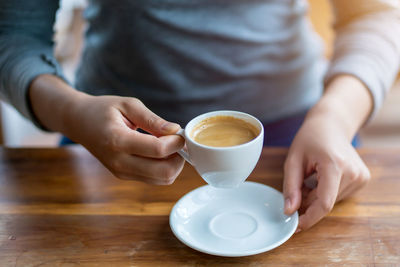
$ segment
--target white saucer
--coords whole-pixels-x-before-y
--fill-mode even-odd
[[[186,245],[196,250],[213,255],[234,257],[258,254],[275,248],[289,239],[296,230],[298,223],[298,216],[297,212],[290,216],[286,216],[283,212],[284,203],[282,194],[276,190],[268,186],[252,182],[246,182],[239,187],[232,189],[218,189],[208,185],[200,187],[188,193],[179,200],[172,209],[170,216],[170,226],[175,236]]]

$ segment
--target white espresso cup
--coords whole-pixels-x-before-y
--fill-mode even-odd
[[[260,157],[263,145],[264,135],[264,131],[262,123],[256,118],[246,113],[234,111],[227,111],[223,110],[206,113],[198,116],[191,120],[184,129],[179,130],[177,133],[185,139],[186,143],[187,151],[183,150],[177,152],[191,164],[205,181],[213,187],[222,188],[231,188],[236,187],[243,183],[254,169]],[[258,131],[258,135],[253,139],[248,142],[243,144],[225,147],[216,147],[204,145],[197,142],[191,136],[193,129],[200,123],[206,119],[215,116],[228,116],[240,119],[254,126]]]

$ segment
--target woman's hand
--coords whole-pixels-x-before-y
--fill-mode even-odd
[[[176,153],[184,146],[183,138],[174,134],[180,129],[179,125],[165,121],[146,108],[142,102],[135,98],[112,96],[86,96],[74,105],[74,109],[72,109],[69,124],[75,126],[65,132],[69,137],[84,146],[94,155],[117,177],[123,179],[131,179],[153,184],[172,184],[184,166],[184,159]],[[152,134],[144,134],[135,130],[140,128]]]
[[[183,147],[184,141],[181,137],[174,134],[181,128],[177,124],[165,121],[146,108],[142,102],[135,98],[112,96],[92,96],[76,91],[57,78],[49,75],[42,75],[31,84],[30,95],[35,113],[42,124],[52,130],[59,131],[74,141],[83,145],[97,158],[117,177],[123,179],[136,180],[153,184],[172,184],[184,166],[184,160],[176,152]],[[146,134],[135,131],[138,127],[152,134]]]
[[[342,133],[331,119],[322,115],[313,117],[306,120],[296,136],[289,151],[284,167],[284,184],[285,206],[285,213],[290,214],[300,208],[300,213],[305,212],[300,217],[298,229],[302,230],[307,229],[316,223],[331,211],[335,203],[349,196],[366,184],[370,177],[369,171],[346,136]],[[315,173],[317,184],[316,188],[309,188],[303,184],[304,179]]]
[[[339,76],[329,84],[323,97],[310,111],[292,143],[284,167],[284,181],[283,188],[285,199],[285,214],[291,214],[299,209],[301,214],[299,223],[298,231],[307,229],[315,224],[331,211],[335,203],[349,196],[366,184],[371,177],[368,169],[351,144],[352,139],[358,129],[365,121],[372,109],[372,99],[364,85],[352,76]],[[309,188],[304,183],[307,177],[312,176],[317,179],[315,188]]]

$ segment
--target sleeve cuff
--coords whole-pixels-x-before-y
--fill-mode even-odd
[[[347,55],[346,58],[336,62],[331,66],[326,75],[325,80],[327,83],[333,78],[338,75],[344,74],[351,75],[355,76],[357,78],[366,86],[373,98],[373,109],[368,120],[374,117],[382,105],[386,94],[385,85],[376,76],[376,72],[369,61],[364,55],[360,55],[356,53],[352,53],[351,55]]]
[[[39,128],[45,131],[50,131],[42,125],[36,117],[33,112],[29,97],[28,90],[31,83],[36,77],[42,74],[52,74],[62,79],[67,82],[58,63],[52,55],[52,52],[42,52],[34,55],[31,55],[19,60],[18,64],[13,68],[17,68],[12,72],[14,77],[18,77],[14,81],[9,83],[13,88],[14,93],[9,100],[12,105],[17,108],[22,115],[30,120]]]

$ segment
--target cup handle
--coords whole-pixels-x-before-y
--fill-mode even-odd
[[[195,165],[193,164],[187,151],[183,149],[182,149],[178,151],[178,154],[184,158],[187,162],[193,166]],[[179,129],[177,133],[176,131],[176,134],[181,136],[182,137],[186,140],[185,137],[184,133],[184,129],[180,129],[180,131]]]

